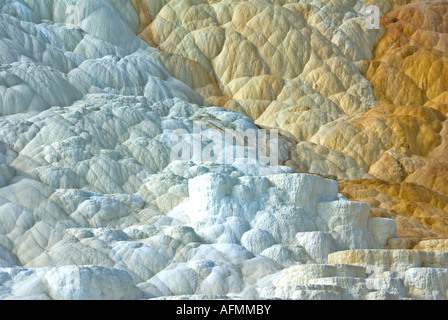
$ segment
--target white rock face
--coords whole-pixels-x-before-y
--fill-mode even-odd
[[[269,133],[265,141],[278,143],[278,165],[261,161],[244,161],[244,153],[229,163],[218,162],[238,143],[226,139],[226,130],[263,134],[248,117],[222,108],[206,106],[192,89],[169,74],[154,49],[137,37],[136,11],[125,1],[71,1],[81,9],[80,28],[67,28],[67,1],[0,0],[0,195],[0,299],[150,299],[218,297],[273,297],[306,299],[415,297],[437,299],[446,297],[447,276],[444,262],[429,271],[403,260],[402,276],[395,278],[385,277],[381,292],[367,284],[366,267],[328,261],[331,254],[350,249],[381,249],[389,238],[395,237],[394,221],[368,217],[369,205],[349,201],[339,194],[337,182],[316,175],[296,174],[281,164],[288,159],[288,142]],[[191,145],[203,156],[213,154],[213,161],[199,157],[195,149],[187,158],[173,158],[173,151]],[[234,150],[249,153],[254,149],[241,143]]]

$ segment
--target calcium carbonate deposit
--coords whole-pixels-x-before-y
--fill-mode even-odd
[[[152,46],[139,37],[139,16],[133,1],[117,0],[0,0],[0,298],[5,299],[269,299],[448,299],[448,252],[384,249],[388,243],[400,241],[394,219],[369,216],[370,204],[348,200],[338,192],[338,183],[324,175],[297,173],[285,164],[294,145],[291,139],[274,130],[262,129],[247,115],[204,102],[208,86],[195,81],[195,70],[173,54],[169,59],[156,45]],[[355,60],[366,59],[380,32],[368,42],[366,37],[357,37],[352,25],[359,26],[360,17],[336,12],[348,24],[339,29],[328,21],[329,34],[324,35],[309,27],[303,18],[303,45],[314,39],[308,51],[312,63],[301,65],[300,76],[283,84],[285,92],[307,79],[302,71],[335,52],[333,70],[322,70],[323,74],[352,72]],[[316,106],[311,113],[318,115],[316,127],[356,112],[348,107],[369,109],[374,102],[369,83],[353,70],[355,75],[340,86],[350,92],[329,100],[331,83],[319,89],[304,87]],[[214,66],[218,69],[223,90],[253,90],[254,82],[231,81],[231,73],[245,73],[242,63],[235,72],[229,57],[221,56]],[[179,36],[178,31],[159,35],[169,37],[194,58],[201,51]],[[305,134],[307,120],[297,122],[296,135]],[[166,11],[159,19],[160,24],[175,25]],[[354,165],[353,176],[369,177],[360,166]],[[145,1],[154,11],[167,1]],[[352,0],[346,3],[364,9],[370,3]],[[261,64],[257,70],[274,71],[273,65]],[[321,1],[297,1],[305,5],[320,6]],[[288,101],[285,96],[284,103],[290,107],[304,98]],[[261,121],[271,123],[263,109]],[[184,72],[181,80],[174,77],[176,72]],[[352,160],[341,158],[345,167]],[[244,143],[256,138],[257,144]],[[246,55],[240,62],[251,61]]]

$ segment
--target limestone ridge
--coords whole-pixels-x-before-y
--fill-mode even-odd
[[[290,158],[291,143],[281,138],[277,141],[279,166],[239,159],[232,163],[219,163],[200,159],[174,160],[172,151],[181,138],[186,141],[199,141],[195,126],[200,125],[199,149],[203,151],[214,137],[223,138],[226,129],[261,131],[247,115],[204,103],[201,90],[184,79],[178,80],[171,74],[176,64],[188,75],[189,64],[182,59],[166,59],[166,54],[137,37],[139,13],[126,1],[0,0],[0,92],[0,299],[135,299],[272,297],[306,299],[398,299],[406,298],[446,299],[447,285],[445,253],[420,253],[405,250],[400,254],[383,249],[390,241],[398,241],[394,219],[369,217],[370,204],[350,201],[338,192],[338,182],[315,175],[295,173],[283,164]],[[218,155],[235,146],[232,141],[215,150]],[[75,5],[79,20],[73,18],[68,5]],[[148,8],[158,8],[163,2],[148,1]],[[243,144],[238,147],[249,153],[249,148]]]

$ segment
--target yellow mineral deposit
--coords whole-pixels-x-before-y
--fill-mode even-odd
[[[277,0],[126,0],[66,1],[58,0],[0,0],[0,295],[0,299],[105,299],[238,298],[250,292],[253,297],[297,299],[448,299],[448,1],[371,0],[305,1]],[[214,136],[225,143],[207,153],[222,156],[234,149],[233,139],[224,139],[227,132],[266,132],[259,129],[276,129],[265,142],[277,142],[278,166],[238,159],[230,164],[173,156],[174,147],[199,141],[200,156]],[[252,150],[242,143],[237,149],[244,155]]]
[[[434,206],[433,196],[438,199],[448,195],[448,163],[446,116],[448,109],[448,3],[441,1],[370,1],[366,4],[378,6],[383,14],[380,30],[366,30],[361,6],[353,1],[350,13],[338,20],[339,13],[348,9],[339,2],[323,2],[318,5],[279,1],[261,2],[253,1],[149,1],[133,1],[140,16],[140,36],[160,49],[165,63],[170,72],[187,83],[209,103],[247,114],[261,127],[278,128],[283,135],[293,140],[295,145],[291,150],[291,159],[286,163],[298,172],[316,173],[341,180],[341,191],[353,200],[361,200],[374,204],[373,214],[380,208],[384,215],[392,216],[398,222],[398,235],[419,239],[448,236],[446,207]],[[409,199],[403,192],[419,193],[423,186],[429,196],[417,200]],[[365,196],[368,190],[395,199],[381,202],[373,196]],[[399,188],[399,195],[391,192]]]

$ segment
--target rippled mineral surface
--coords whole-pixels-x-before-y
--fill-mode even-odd
[[[102,299],[321,299],[444,299],[448,296],[448,1],[336,0],[250,0],[0,0],[0,299],[53,299],[57,300]]]

